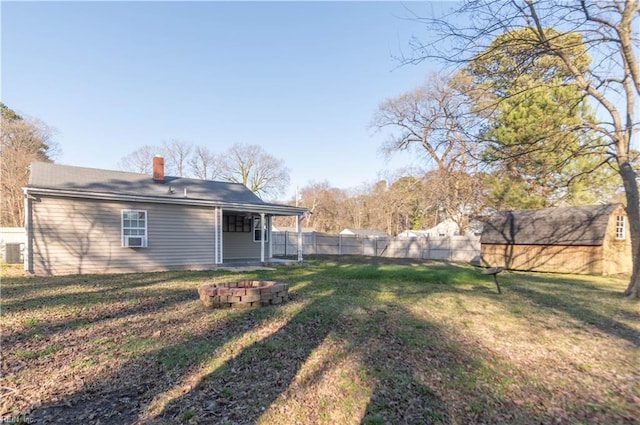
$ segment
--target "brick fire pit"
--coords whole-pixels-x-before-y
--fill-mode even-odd
[[[206,307],[221,308],[248,308],[279,304],[288,300],[288,285],[272,281],[258,281],[246,280],[244,281],[204,284],[198,287],[198,291],[200,299]]]

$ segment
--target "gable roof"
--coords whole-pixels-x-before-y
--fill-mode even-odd
[[[508,211],[501,211],[489,217],[485,223],[481,237],[481,244],[541,245],[584,245],[591,246],[603,244],[610,216],[621,204],[606,204],[575,207],[535,209]]]
[[[29,182],[25,189],[31,193],[49,194],[96,199],[130,200],[180,204],[224,206],[228,209],[252,209],[258,212],[265,212],[295,215],[304,213],[307,209],[277,204],[266,203],[242,184],[216,181],[166,176],[162,182],[154,181],[151,175],[144,174],[71,166],[49,163],[36,162],[31,164]]]

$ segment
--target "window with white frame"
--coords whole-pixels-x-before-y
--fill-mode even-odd
[[[619,240],[624,240],[626,236],[625,226],[626,222],[625,217],[623,216],[617,216],[616,219],[616,239]]]
[[[147,212],[144,210],[122,210],[121,220],[122,240],[122,247],[147,247]]]
[[[264,227],[265,241],[268,241],[268,233],[266,227],[266,223],[262,223],[262,221],[260,217],[254,217],[253,220],[253,238],[254,242],[258,242],[261,241],[262,237],[262,231]]]

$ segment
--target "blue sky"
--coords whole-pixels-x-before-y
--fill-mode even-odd
[[[408,18],[411,10],[425,14],[455,6],[451,3],[332,2],[2,2],[2,101],[20,114],[40,118],[57,131],[55,138],[63,150],[57,162],[71,165],[116,169],[121,158],[144,145],[160,145],[164,140],[179,139],[221,153],[235,143],[256,144],[285,163],[290,170],[291,182],[288,196],[311,182],[328,181],[332,186],[347,189],[375,180],[380,172],[416,164],[412,156],[403,152],[388,162],[378,150],[386,137],[368,126],[379,103],[420,85],[429,71],[439,69],[439,64],[400,66],[394,57],[408,51],[410,36],[426,37],[423,27]]]

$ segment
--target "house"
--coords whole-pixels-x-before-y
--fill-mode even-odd
[[[430,236],[429,231],[427,230],[405,230],[397,234],[397,237],[404,238],[414,238],[421,237],[425,238]]]
[[[456,236],[460,234],[458,224],[451,219],[446,219],[435,226],[429,229],[425,230],[406,230],[398,234],[399,237],[441,237]]]
[[[24,263],[26,272],[41,275],[152,271],[174,269],[212,269],[232,260],[252,260],[264,262],[271,258],[271,221],[274,216],[295,216],[301,222],[307,209],[264,202],[242,184],[164,176],[164,158],[156,156],[153,160],[153,175],[68,166],[48,163],[32,163],[29,182],[24,189],[26,241]],[[302,253],[298,253],[298,260],[302,262]]]
[[[503,267],[516,270],[607,275],[632,272],[631,246],[627,216],[624,207],[619,204],[608,204],[576,207],[536,209],[498,212],[487,219],[481,237],[481,261],[486,265]]]
[[[375,238],[382,237],[388,237],[389,235],[385,232],[376,230],[364,229],[353,229],[345,228],[338,234],[345,235],[353,235],[363,237]]]
[[[451,219],[446,219],[430,229],[424,230],[406,230],[398,234],[399,237],[407,237],[411,238],[420,237],[426,237],[430,238],[437,237],[441,237],[460,236],[459,225]],[[468,235],[470,234],[478,236],[481,234],[482,223],[474,219],[469,224],[464,233]]]

